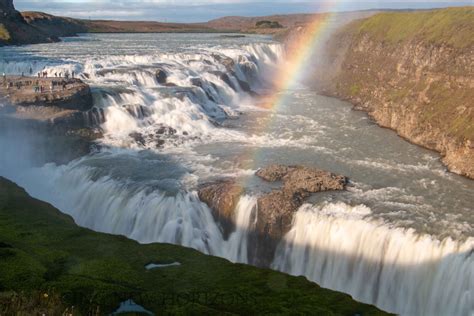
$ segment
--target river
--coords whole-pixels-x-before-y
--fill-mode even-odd
[[[248,87],[262,95],[269,93],[272,78],[285,58],[284,47],[265,36],[230,37],[217,34],[89,34],[52,44],[0,48],[0,72],[11,74],[46,71],[50,74],[73,71],[92,87],[95,106],[103,110],[103,138],[98,141],[98,149],[93,153],[64,165],[50,163],[38,165],[37,152],[30,132],[10,132],[0,136],[0,174],[15,181],[35,197],[49,202],[73,217],[78,224],[98,231],[124,235],[143,243],[166,242],[190,247],[237,262],[247,263],[247,234],[258,195],[272,188],[254,176],[256,170],[271,163],[304,164],[347,176],[351,179],[346,192],[316,194],[297,211],[291,230],[280,243],[271,267],[295,275],[303,275],[325,287],[348,293],[358,300],[375,305],[385,310],[405,315],[474,315],[474,181],[447,172],[437,154],[406,142],[391,131],[377,126],[364,113],[353,111],[350,104],[320,95],[303,85],[277,93],[278,105],[268,110],[260,106],[266,100],[248,91]],[[225,239],[209,208],[198,199],[196,190],[200,184],[227,177],[239,177],[247,188],[236,209],[237,230]],[[167,73],[167,84],[158,82],[157,69]]]

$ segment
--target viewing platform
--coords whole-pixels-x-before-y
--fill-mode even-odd
[[[9,105],[16,106],[34,106],[53,107],[70,110],[85,111],[89,110],[93,105],[92,94],[89,86],[80,79],[56,77],[41,77],[15,76],[2,76],[0,79],[0,101]]]

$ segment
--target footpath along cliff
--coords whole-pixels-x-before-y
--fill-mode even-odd
[[[416,144],[441,153],[444,162],[451,171],[474,179],[474,7],[412,12],[381,13],[368,18],[352,22],[335,33],[326,44],[324,62],[319,64],[312,80],[316,87],[325,94],[347,100],[353,104],[356,109],[365,111],[380,125],[394,130],[402,137]],[[304,33],[305,29],[300,27],[289,32],[286,37],[287,44],[291,45],[292,39]]]

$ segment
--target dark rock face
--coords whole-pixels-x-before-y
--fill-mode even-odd
[[[59,37],[75,36],[79,33],[87,33],[88,29],[80,20],[76,20],[71,18],[63,17],[57,17],[49,14],[38,12],[22,12],[21,14],[27,23],[32,26],[39,30],[44,34],[53,39],[57,37],[57,41],[59,41]]]
[[[13,4],[13,0],[0,0],[0,17],[2,16],[4,17],[8,15],[10,15],[15,12],[15,9]]]
[[[70,36],[74,36],[78,33],[87,32],[88,30],[80,20],[76,20],[69,18],[56,17],[48,14],[36,12],[29,12],[21,13],[16,10],[13,4],[13,0],[0,0],[0,31],[0,46],[7,45],[17,45],[56,42],[60,41],[58,37]]]
[[[177,132],[177,130],[171,127],[167,126],[161,126],[156,130],[156,134],[159,135],[175,135]]]
[[[204,185],[200,189],[198,193],[200,200],[207,204],[211,208],[215,220],[220,224],[223,229],[224,236],[227,238],[230,233],[235,230],[234,213],[236,206],[243,191],[242,187],[236,184],[234,180],[227,180]]]
[[[168,75],[167,74],[164,70],[158,69],[155,75],[158,83],[163,85],[167,83],[167,79]]]
[[[48,36],[27,23],[19,12],[15,10],[12,0],[0,0],[0,25],[2,32],[0,39],[0,46],[7,45],[30,44],[34,43],[49,42],[53,41]]]
[[[134,133],[130,133],[129,136],[131,138],[137,143],[143,146],[146,144],[145,138],[144,138],[143,134],[136,132],[132,132]]]
[[[235,65],[235,63],[233,59],[232,58],[221,55],[213,54],[212,56],[216,62],[220,63],[221,64],[225,67],[228,72],[230,72],[234,71]]]
[[[290,229],[294,214],[304,202],[306,197],[313,193],[332,190],[344,190],[347,183],[347,177],[333,174],[329,172],[313,168],[297,166],[271,165],[258,171],[256,175],[269,182],[282,181],[284,186],[279,190],[275,190],[258,198],[255,226],[251,228],[249,239],[249,257],[252,264],[259,266],[268,267],[273,259],[275,250],[279,242]],[[210,207],[216,220],[222,225],[225,237],[235,230],[235,209],[244,188],[232,180],[228,180],[204,185],[199,189],[199,198]]]
[[[250,238],[253,244],[258,246],[251,250],[255,251],[250,257],[254,259],[254,264],[261,266],[268,266],[272,261],[276,247],[285,234],[290,230],[294,214],[304,202],[307,197],[312,193],[335,190],[344,190],[348,180],[343,176],[333,174],[329,172],[314,168],[299,166],[271,165],[260,170],[255,174],[268,182],[283,181],[283,188],[272,192],[259,198],[258,201],[258,209],[255,234]]]

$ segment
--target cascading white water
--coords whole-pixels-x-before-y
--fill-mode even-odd
[[[474,239],[471,238],[463,243],[454,242],[449,238],[443,241],[438,241],[427,235],[421,236],[410,230],[391,227],[384,223],[367,218],[371,213],[370,209],[364,206],[350,206],[343,203],[331,203],[319,206],[305,205],[295,215],[293,227],[280,244],[273,264],[273,268],[295,275],[303,275],[325,287],[350,293],[355,299],[374,304],[386,310],[406,315],[470,315],[474,309],[473,289],[474,281]]]
[[[283,120],[282,125],[261,134],[237,128],[224,128],[220,125],[226,117],[237,118],[240,110],[252,109],[249,87],[255,91],[266,87],[262,76],[270,76],[283,53],[282,46],[273,42],[226,46],[218,43],[202,47],[193,42],[192,49],[172,47],[169,51],[159,51],[169,38],[150,49],[146,47],[155,37],[142,46],[127,43],[121,46],[91,42],[78,44],[76,55],[70,53],[66,43],[64,56],[56,57],[57,51],[45,48],[44,58],[0,60],[0,70],[8,74],[44,70],[50,74],[74,71],[93,87],[96,110],[100,117],[90,120],[100,123],[105,135],[101,152],[63,166],[49,165],[30,169],[28,157],[36,155],[26,136],[13,132],[0,136],[1,148],[21,148],[21,152],[0,152],[0,173],[23,185],[34,196],[51,203],[74,218],[78,224],[99,231],[124,235],[144,243],[167,242],[195,248],[204,253],[220,256],[235,262],[248,263],[248,229],[254,224],[257,197],[248,195],[241,197],[235,212],[236,231],[225,239],[209,208],[198,199],[195,189],[199,182],[220,177],[253,174],[255,170],[244,169],[236,157],[244,157],[256,147],[266,148],[270,162],[280,159],[285,163],[316,161],[323,164],[325,156],[314,157],[314,153],[326,153],[331,161],[339,161],[333,166],[349,172],[370,165],[370,173],[391,167],[392,152],[402,152],[396,144],[387,150],[389,157],[383,167],[367,154],[364,144],[372,142],[353,143],[379,133],[364,127],[341,109],[335,110],[331,103],[324,110],[325,100],[313,101],[314,95],[291,104],[292,113],[287,110],[275,114],[274,121]],[[397,177],[395,169],[390,169],[386,183],[378,190],[379,178],[359,190],[349,192],[351,199],[367,199],[371,202],[388,199],[386,205],[397,205],[395,211],[403,215],[386,214],[387,221],[376,220],[371,211],[379,208],[333,203],[303,206],[296,214],[293,227],[280,244],[272,267],[295,275],[304,275],[323,286],[352,294],[355,298],[404,315],[473,315],[474,305],[473,240],[468,238],[463,242],[446,239],[440,242],[435,237],[396,227],[399,217],[410,217],[402,212],[430,200],[431,195],[407,197],[406,172]],[[453,183],[443,178],[431,178],[430,167],[418,168],[420,161],[403,163],[413,167],[409,173],[424,172],[419,178],[437,195],[436,186],[441,182],[443,194]],[[173,129],[164,146],[158,148],[157,130],[165,126]],[[453,211],[452,217],[462,227],[460,235],[468,235],[471,227],[461,215]],[[421,205],[421,216],[436,218],[430,205]],[[167,72],[167,84],[159,83],[155,73],[159,69]],[[454,182],[461,200],[470,198],[460,183]],[[383,195],[384,188],[396,185],[393,198]],[[338,134],[325,141],[333,120]],[[201,152],[195,150],[194,144],[212,146]],[[297,112],[302,103],[308,106],[308,112]],[[332,115],[337,112],[344,117],[340,122]],[[251,128],[263,122],[257,120],[246,126]],[[364,154],[356,159],[358,146]],[[94,49],[102,53],[89,56]],[[436,167],[442,177],[445,173],[441,168]],[[457,206],[460,214],[467,209]],[[91,45],[84,50],[80,45]],[[284,151],[273,151],[280,146]],[[305,94],[297,90],[294,95]]]
[[[251,222],[252,217],[256,221],[256,217],[252,213],[256,210],[257,198],[249,196],[242,196],[237,204],[235,212],[235,222],[236,230],[229,237],[224,246],[225,246],[223,256],[228,259],[234,262],[247,263],[249,262],[248,257],[248,244],[249,228],[256,222]]]

